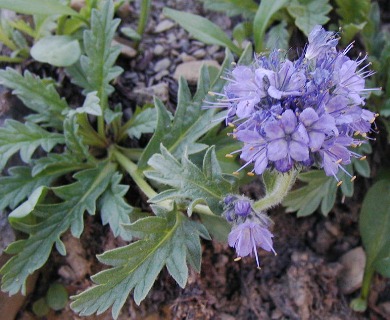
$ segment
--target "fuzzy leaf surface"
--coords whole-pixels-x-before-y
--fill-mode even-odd
[[[20,151],[20,157],[25,163],[29,163],[32,155],[37,148],[41,146],[44,151],[49,152],[55,145],[65,143],[64,136],[61,134],[49,132],[33,123],[23,123],[9,119],[5,121],[4,126],[0,128],[0,170],[2,170],[11,156]]]
[[[213,45],[217,45],[229,48],[233,52],[239,55],[242,51],[235,45],[221,28],[209,20],[203,17],[190,13],[176,10],[168,8],[163,8],[163,14],[178,23],[182,27],[188,31],[192,36],[201,41],[207,44]]]
[[[258,5],[255,1],[251,0],[201,0],[204,4],[205,9],[210,10],[221,12],[229,16],[243,15],[244,17],[249,18],[253,17],[257,11]]]
[[[34,15],[78,15],[78,12],[72,9],[68,6],[63,5],[60,1],[46,0],[0,0],[0,8],[11,10],[20,13]]]
[[[188,276],[188,268],[187,263],[200,268],[201,253],[200,236],[208,238],[208,234],[206,230],[200,223],[189,220],[179,212],[174,209],[161,216],[147,217],[125,227],[132,232],[142,234],[142,239],[124,247],[108,251],[97,257],[102,263],[112,266],[113,268],[105,270],[93,276],[92,279],[96,285],[76,296],[72,297],[75,301],[71,304],[71,308],[82,315],[100,314],[112,306],[112,315],[115,320],[118,316],[121,308],[133,289],[134,300],[138,304],[145,298],[159,273],[165,265],[171,275],[182,288],[186,284]]]
[[[363,243],[367,256],[366,268],[380,272],[384,276],[390,276],[390,200],[390,181],[386,179],[379,181],[372,186],[367,193],[364,199],[360,215],[359,226]]]
[[[211,79],[207,67],[202,68],[197,90],[193,98],[185,80],[181,78],[179,81],[178,100],[176,112],[173,120],[170,113],[159,99],[155,99],[155,105],[157,113],[157,126],[153,136],[144,150],[138,163],[138,167],[144,170],[147,166],[147,162],[155,153],[159,153],[160,149],[160,144],[163,144],[167,150],[175,156],[180,157],[186,148],[189,155],[198,152],[207,148],[207,145],[198,142],[196,141],[214,127],[218,126],[223,117],[221,114],[215,114],[215,109],[202,110],[202,105],[204,105],[204,100],[209,91],[219,92],[222,88],[225,81],[219,77],[230,64],[233,60],[231,53],[227,52],[225,60],[218,75],[215,79]]]
[[[197,167],[194,163],[189,160],[186,154],[183,155],[180,162],[163,146],[161,146],[161,154],[155,154],[148,163],[155,171],[144,171],[146,177],[157,182],[169,186],[173,188],[166,190],[149,200],[154,203],[168,199],[188,199],[192,202],[201,200],[206,203],[215,214],[221,214],[222,208],[220,202],[225,195],[232,192],[232,185],[228,180],[223,177],[221,169],[215,154],[214,147],[209,148],[204,156],[202,168]]]
[[[27,71],[24,72],[24,76],[21,75],[16,71],[8,67],[6,70],[0,70],[0,84],[1,84],[8,88],[13,89],[13,94],[17,95],[28,108],[36,112],[31,119],[35,119],[35,122],[56,128],[61,130],[64,117],[62,114],[63,110],[69,109],[68,105],[64,99],[60,97],[53,84],[41,79]]]
[[[139,139],[143,133],[152,133],[155,131],[157,122],[157,113],[155,108],[141,108],[137,107],[135,112],[130,121],[131,125],[127,132],[130,137],[133,138]]]
[[[287,8],[290,15],[295,19],[295,24],[307,37],[315,25],[322,25],[326,24],[329,20],[327,14],[331,11],[332,7],[329,5],[328,0],[292,0]]]
[[[115,237],[121,236],[125,240],[130,241],[132,237],[129,233],[124,230],[122,225],[131,223],[130,216],[133,211],[133,207],[132,207],[125,201],[124,197],[128,190],[129,186],[119,184],[123,176],[116,172],[112,177],[109,187],[105,191],[100,199],[99,204],[103,225],[109,224],[110,227]]]
[[[41,186],[49,186],[52,182],[57,176],[53,174],[54,175],[32,175],[31,168],[27,167],[20,166],[10,168],[8,172],[8,176],[0,177],[0,211],[7,207],[13,209],[19,204],[27,197],[36,189]]]
[[[74,82],[84,88],[86,93],[97,90],[99,99],[102,101],[102,97],[107,96],[113,92],[113,88],[109,83],[119,75],[123,70],[119,67],[113,66],[120,52],[120,48],[111,46],[114,35],[120,21],[119,19],[113,19],[114,13],[114,6],[112,1],[104,1],[100,9],[93,9],[91,16],[91,29],[84,31],[84,48],[86,55],[81,56],[80,63],[66,69],[74,78]]]
[[[14,255],[0,270],[2,277],[2,290],[11,294],[14,294],[21,290],[25,295],[26,289],[26,281],[28,276],[45,264],[49,256],[53,246],[55,243],[57,249],[62,255],[66,254],[65,247],[60,238],[63,233],[70,228],[73,236],[79,237],[83,229],[83,215],[86,210],[90,214],[94,214],[96,209],[96,202],[98,198],[106,189],[110,181],[111,176],[115,170],[115,165],[108,163],[95,168],[82,171],[74,175],[77,181],[72,184],[53,189],[54,193],[63,200],[63,202],[52,204],[41,204],[37,203],[31,212],[17,212],[22,216],[31,216],[36,218],[36,224],[27,224],[22,220],[16,218],[10,219],[11,224],[16,228],[29,233],[29,238],[18,241],[12,244],[7,248],[7,252]]]

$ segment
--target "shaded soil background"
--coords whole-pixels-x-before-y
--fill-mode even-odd
[[[223,320],[244,319],[328,319],[332,320],[365,319],[390,319],[390,280],[376,275],[373,280],[368,309],[365,313],[355,313],[349,307],[350,300],[358,296],[364,264],[364,258],[358,228],[358,218],[362,199],[371,182],[359,177],[356,182],[354,197],[345,199],[338,198],[337,203],[327,218],[317,214],[299,219],[293,214],[287,214],[281,206],[269,212],[275,223],[275,248],[277,256],[261,253],[262,269],[257,270],[255,260],[248,258],[234,262],[234,251],[226,245],[216,242],[203,242],[203,261],[201,275],[191,271],[186,289],[181,289],[164,269],[147,298],[138,306],[129,298],[122,310],[119,319],[219,319]],[[200,3],[176,0],[154,2],[145,36],[137,55],[130,51],[120,56],[118,63],[126,70],[115,83],[116,90],[111,99],[113,104],[120,102],[129,118],[137,105],[151,102],[153,95],[158,95],[173,111],[176,103],[178,66],[190,62],[206,60],[221,63],[224,57],[224,49],[216,46],[206,46],[190,37],[184,30],[172,24],[161,15],[163,5],[206,16],[225,30],[231,30],[236,21],[218,14],[204,11]],[[16,319],[23,320],[36,319],[32,311],[32,304],[46,293],[51,283],[56,282],[63,284],[71,296],[91,286],[90,276],[105,268],[96,260],[96,254],[126,244],[121,239],[115,238],[108,227],[103,227],[98,216],[85,216],[85,228],[80,242],[67,234],[63,237],[69,256],[63,257],[54,251],[45,266],[34,275],[30,292],[19,308]],[[51,76],[61,83],[59,90],[71,105],[78,106],[83,99],[80,90],[72,85],[63,71],[30,60],[15,68],[27,69],[41,76]],[[379,167],[390,158],[387,146],[386,135],[383,131],[373,146],[374,151],[368,158],[374,177]],[[2,120],[10,117],[20,119],[26,111],[18,100],[2,88],[1,103]],[[98,316],[78,317],[67,306],[64,310],[50,313],[46,319],[111,319],[110,311]],[[135,2],[119,11],[123,26],[130,25],[134,28],[139,8]],[[135,186],[131,186],[128,196],[130,204],[148,209],[144,197]],[[243,189],[243,193],[256,199],[263,193],[259,179]],[[386,0],[380,1],[384,23],[390,23],[390,4]],[[12,241],[15,236],[4,223],[0,228],[2,242]],[[140,146],[146,145],[148,137],[143,137],[139,142]],[[13,306],[2,294],[3,305]],[[295,42],[303,44],[305,39],[298,36]],[[122,36],[118,41],[128,44]],[[194,89],[195,83],[189,78],[190,84]],[[5,260],[6,256],[2,254],[0,262]]]

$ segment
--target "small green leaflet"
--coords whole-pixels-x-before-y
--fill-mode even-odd
[[[96,202],[99,197],[106,189],[117,166],[109,162],[92,169],[84,170],[74,175],[76,182],[72,184],[52,189],[59,198],[65,201],[53,204],[45,204],[35,203],[35,207],[30,205],[31,212],[28,211],[22,212],[20,207],[27,208],[23,204],[16,209],[21,219],[15,217],[9,220],[14,227],[30,234],[29,238],[15,242],[7,248],[7,253],[14,255],[0,270],[2,276],[2,291],[9,292],[11,296],[21,290],[24,295],[26,292],[26,280],[29,275],[44,265],[49,256],[54,244],[61,255],[66,255],[65,247],[60,238],[63,233],[70,228],[73,236],[79,237],[83,229],[83,215],[86,210],[90,214],[95,214],[96,208]],[[30,216],[36,217],[36,224],[29,224],[24,220]]]
[[[65,143],[64,136],[61,134],[49,132],[33,123],[24,123],[24,124],[14,120],[9,119],[5,121],[4,126],[0,128],[0,170],[2,170],[11,156],[20,151],[20,157],[25,163],[29,163],[32,155],[37,148],[41,146],[44,151],[49,152],[55,145]]]
[[[118,173],[116,173],[112,176],[111,181],[109,186],[103,194],[99,201],[99,204],[101,215],[103,225],[109,224],[112,231],[115,237],[121,236],[125,240],[130,241],[132,237],[130,233],[125,231],[122,225],[131,223],[130,216],[134,209],[125,201],[124,197],[128,190],[129,186],[119,184],[123,176]]]
[[[148,160],[155,154],[159,152],[161,142],[174,156],[181,156],[186,148],[189,155],[198,152],[207,148],[207,145],[198,143],[197,140],[215,126],[218,126],[223,117],[219,114],[215,115],[215,110],[211,109],[205,111],[200,107],[204,104],[204,100],[209,90],[218,92],[224,82],[219,80],[219,75],[213,84],[210,84],[210,79],[207,67],[204,66],[201,71],[200,79],[198,84],[198,88],[193,98],[186,82],[182,77],[179,81],[178,103],[175,115],[172,121],[171,115],[160,100],[155,99],[155,105],[157,113],[157,126],[154,134],[144,151],[138,163],[139,169],[146,169]],[[227,54],[226,59],[221,69],[220,74],[224,69],[227,63],[232,61],[231,54]]]
[[[155,131],[157,122],[157,112],[155,108],[141,108],[137,107],[136,110],[129,123],[130,126],[127,132],[130,137],[133,138],[139,139],[143,133],[152,133]]]
[[[390,277],[390,200],[390,181],[386,179],[379,181],[372,186],[367,193],[363,202],[360,216],[359,225],[363,243],[367,255],[366,270],[374,270],[386,277]]]
[[[100,314],[112,306],[112,315],[115,320],[130,293],[134,288],[134,300],[138,305],[146,297],[161,270],[165,265],[171,275],[181,287],[185,286],[188,276],[187,262],[199,272],[201,259],[201,248],[199,236],[210,239],[206,229],[200,223],[188,220],[183,214],[175,209],[163,215],[143,218],[125,228],[142,239],[124,247],[108,251],[97,257],[100,262],[114,267],[94,275],[92,279],[96,285],[76,296],[71,298],[75,300],[70,307],[84,317],[95,313]]]
[[[288,49],[290,35],[287,29],[287,22],[283,20],[279,23],[271,28],[269,30],[266,35],[265,39],[266,45],[264,46],[268,49],[274,48],[283,49],[287,51]]]
[[[90,155],[88,146],[84,143],[82,135],[80,135],[79,130],[80,126],[79,126],[77,114],[70,114],[64,121],[63,127],[66,145],[70,153],[74,155],[77,159],[82,160],[87,159],[93,162],[94,158]]]
[[[47,63],[51,64],[51,65],[60,67],[69,66],[75,63],[79,60],[81,54],[81,50],[79,42],[76,38],[71,36],[65,35],[49,35],[38,40],[33,46],[30,51],[31,56],[36,60],[40,62]]]
[[[0,70],[0,84],[1,84],[13,90],[13,94],[17,95],[27,107],[36,112],[38,114],[27,117],[32,121],[56,128],[57,129],[61,130],[64,117],[62,114],[63,111],[69,108],[65,100],[60,97],[53,84],[41,79],[27,71],[25,71],[24,76],[21,75],[16,71],[8,67],[6,70]]]
[[[86,55],[81,56],[80,60],[80,64],[76,64],[67,69],[76,84],[84,88],[86,92],[97,91],[99,99],[103,101],[105,97],[112,93],[114,89],[109,83],[114,79],[123,71],[121,67],[113,66],[120,52],[120,48],[111,46],[114,35],[120,21],[119,19],[113,19],[114,13],[114,6],[112,1],[104,1],[99,11],[93,8],[91,18],[91,30],[84,30],[84,48]]]
[[[290,4],[286,7],[289,13],[295,20],[295,24],[307,37],[315,25],[322,25],[326,24],[329,20],[327,15],[332,9],[327,0],[292,0]]]
[[[222,210],[221,202],[224,196],[232,192],[233,186],[228,180],[224,178],[214,151],[214,147],[209,148],[204,157],[202,170],[189,160],[187,154],[184,154],[180,162],[163,146],[161,146],[161,154],[156,154],[150,159],[148,163],[154,170],[144,172],[146,177],[160,183],[174,187],[160,193],[149,201],[155,203],[168,199],[190,199],[189,214],[192,212],[193,206],[201,200],[206,203],[215,214],[221,214]]]
[[[194,37],[199,40],[207,44],[214,44],[229,48],[233,52],[238,55],[242,54],[241,53],[241,49],[236,46],[225,33],[221,28],[209,20],[203,17],[193,14],[168,8],[163,8],[163,14],[178,23]]]

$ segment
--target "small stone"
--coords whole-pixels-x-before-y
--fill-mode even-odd
[[[387,302],[384,302],[378,305],[378,308],[390,318],[390,301],[385,301]],[[386,319],[388,319],[387,317]]]
[[[160,33],[168,30],[172,28],[175,24],[173,21],[169,20],[163,20],[156,26],[154,32],[156,33]]]
[[[159,45],[156,45],[153,51],[154,55],[159,56],[163,54],[165,50],[163,46],[158,44]]]
[[[184,52],[182,53],[177,57],[180,59],[184,62],[192,61],[197,60],[192,56],[188,55],[188,54]]]
[[[163,59],[158,61],[155,65],[153,69],[156,72],[160,72],[160,71],[168,69],[169,65],[170,67],[170,63],[171,63],[169,58],[165,58]]]
[[[208,54],[211,55],[212,55],[217,52],[220,48],[218,45],[213,45],[207,48],[207,50]]]
[[[169,95],[169,91],[168,84],[163,82],[156,85],[144,88],[135,88],[133,91],[134,94],[137,95],[137,102],[141,104],[145,103],[149,103],[153,102],[153,98],[156,97],[160,99],[160,100],[164,102],[168,101]]]
[[[71,8],[77,11],[80,11],[84,6],[85,8],[86,2],[85,0],[71,0],[70,5]]]
[[[188,83],[192,84],[196,84],[199,77],[201,68],[204,64],[218,68],[220,68],[220,66],[217,61],[211,60],[201,60],[199,61],[193,61],[185,62],[177,66],[177,67],[174,74],[174,78],[179,81],[180,77],[183,77],[188,81]]]
[[[362,284],[364,271],[366,260],[365,252],[362,247],[358,247],[354,249],[349,251],[342,256],[338,261],[343,265],[343,269],[340,274],[339,281],[339,285],[341,290],[343,294],[349,294],[355,291],[360,288]]]
[[[162,71],[161,71],[154,76],[155,80],[158,81],[159,81],[164,77],[168,75],[169,75],[169,71],[168,70],[164,70]]]
[[[206,53],[207,52],[203,49],[199,49],[197,50],[192,54],[195,58],[200,59],[205,57]]]

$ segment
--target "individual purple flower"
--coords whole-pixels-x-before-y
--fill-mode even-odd
[[[296,161],[306,161],[309,157],[309,137],[303,124],[298,123],[296,116],[292,110],[286,110],[281,116],[280,120],[269,122],[264,126],[265,135],[268,142],[267,149],[267,155],[269,160],[273,161],[277,161],[285,158],[289,159],[291,158]]]
[[[336,34],[334,32],[326,31],[319,25],[316,25],[310,33],[308,37],[309,44],[306,49],[305,56],[306,59],[310,60],[315,58],[322,53],[326,52],[326,51],[334,49],[338,43],[339,38],[336,38]]]
[[[224,198],[224,214],[227,220],[230,222],[234,221],[238,219],[242,220],[244,218],[248,217],[255,212],[252,207],[252,201],[248,198],[244,196],[229,195]]]
[[[253,221],[248,220],[243,223],[238,225],[233,228],[228,237],[229,246],[234,247],[236,250],[238,257],[252,256],[255,255],[257,264],[259,268],[259,260],[257,250],[258,246],[269,252],[271,251],[275,252],[273,248],[273,240],[272,242],[273,235],[266,226],[263,226],[258,223]]]

